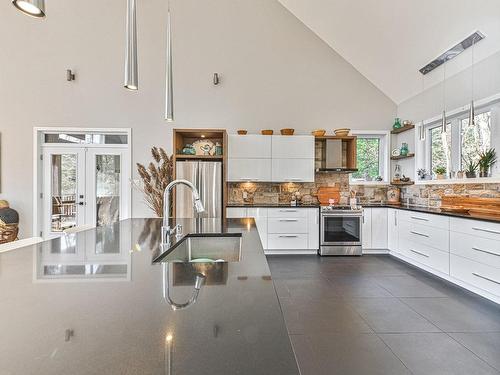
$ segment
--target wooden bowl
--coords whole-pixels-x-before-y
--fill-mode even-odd
[[[246,130],[237,130],[237,134],[240,135],[245,135],[249,132]]]
[[[322,137],[326,134],[326,130],[322,129],[317,129],[319,130],[314,130],[312,131],[312,135],[316,137]]]
[[[348,128],[338,128],[340,129],[335,129],[334,132],[336,136],[341,137],[348,136],[350,131],[350,129]]]
[[[261,134],[264,135],[273,135],[273,130],[266,129],[268,130],[261,130]]]
[[[285,135],[290,136],[294,134],[294,129],[290,128],[285,128],[280,130],[281,135]]]

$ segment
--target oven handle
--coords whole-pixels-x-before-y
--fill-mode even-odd
[[[321,217],[344,217],[348,216],[349,217],[363,217],[364,215],[360,213],[348,213],[342,214],[336,213],[338,214],[332,213],[323,213],[322,212]]]

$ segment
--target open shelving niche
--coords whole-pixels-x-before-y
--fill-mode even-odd
[[[358,171],[357,166],[357,136],[346,136],[342,137],[336,136],[323,136],[319,137],[315,137],[315,171],[327,171],[337,173],[350,173]],[[325,162],[326,160],[326,140],[338,140],[342,142],[342,166],[338,168],[326,170]]]
[[[393,182],[393,175],[395,166],[398,162],[410,160],[415,158],[415,152],[411,152],[404,156],[390,156],[391,166],[390,177],[391,175],[391,185],[396,186],[409,186],[415,184],[415,180],[411,180],[407,182]],[[398,136],[407,132],[416,129],[414,124],[409,125],[405,125],[398,129],[392,129],[390,133],[391,133],[391,151],[396,147],[392,146],[395,144],[399,147],[401,147],[401,141],[393,142],[393,137],[399,138]],[[415,177],[416,173],[415,171],[411,170],[406,174],[402,169],[402,173],[406,176]],[[409,144],[410,148],[412,144],[409,140],[404,140]],[[413,148],[416,149],[415,141],[413,141]],[[415,166],[412,167],[415,169]]]

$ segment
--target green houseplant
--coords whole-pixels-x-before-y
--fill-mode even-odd
[[[496,152],[494,148],[491,148],[481,153],[480,154],[479,163],[478,161],[480,172],[480,177],[489,177],[491,173],[491,167],[496,163],[497,159],[497,157]]]
[[[439,167],[436,167],[434,171],[435,171],[436,177],[438,179],[444,179],[446,175],[446,168],[442,166],[437,166]]]
[[[476,178],[476,174],[478,166],[478,162],[474,161],[473,159],[469,157],[468,159],[464,159],[464,165],[465,173],[467,178]]]

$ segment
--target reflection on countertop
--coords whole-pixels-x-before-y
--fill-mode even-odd
[[[116,224],[112,227],[98,228],[0,254],[0,328],[2,335],[0,342],[1,373],[18,374],[122,374],[126,373],[149,374],[263,374],[293,375],[299,373],[265,256],[253,220],[226,220],[216,232],[241,233],[241,254],[239,261],[216,264],[152,263],[153,253],[158,250],[161,219],[131,219]],[[165,266],[169,271],[169,297],[178,303],[188,301],[196,285],[196,274],[203,273],[205,278],[195,302],[185,309],[174,310],[164,298]],[[198,236],[213,224],[207,223],[184,222],[184,233],[189,233],[189,227],[199,228]],[[107,272],[106,266],[115,264],[127,266],[116,272]],[[70,272],[67,266],[79,266],[75,272]],[[123,282],[107,282],[114,279]]]
[[[293,205],[285,203],[228,203],[227,207],[231,208],[232,207],[236,208],[241,207],[245,207],[266,208],[319,208],[321,204],[317,203],[308,203]]]

